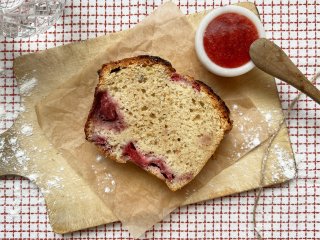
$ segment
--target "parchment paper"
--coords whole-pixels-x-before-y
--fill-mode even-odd
[[[235,79],[225,79],[219,78],[206,71],[199,62],[194,51],[194,29],[177,7],[169,2],[140,24],[124,38],[117,41],[103,54],[65,84],[41,101],[37,106],[38,123],[48,138],[68,162],[88,183],[97,193],[135,237],[139,236],[154,224],[159,221],[184,201],[189,195],[209,182],[212,178],[235,162],[266,139],[271,130],[270,125],[256,107],[248,94],[234,84]],[[181,191],[173,193],[161,181],[130,164],[120,165],[109,160],[96,162],[97,152],[95,147],[84,140],[83,126],[93,98],[93,91],[97,81],[97,71],[103,63],[141,54],[147,54],[160,56],[170,61],[180,73],[193,76],[207,83],[226,101],[232,112],[231,116],[234,121],[234,128],[224,140],[214,157],[210,160],[204,169],[192,183]]]

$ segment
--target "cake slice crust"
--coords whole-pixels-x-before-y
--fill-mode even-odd
[[[232,123],[229,117],[229,111],[224,102],[207,85],[188,76],[179,75],[169,62],[158,57],[144,55],[105,64],[99,72],[99,82],[96,88],[93,104],[87,119],[85,126],[86,139],[94,144],[110,159],[123,163],[130,161],[161,179],[165,181],[169,188],[174,191],[181,188],[193,179],[199,172],[214,152],[226,133],[232,129]]]

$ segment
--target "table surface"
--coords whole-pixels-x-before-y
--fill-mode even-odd
[[[298,177],[291,182],[264,189],[258,210],[257,222],[260,230],[265,239],[320,239],[320,106],[305,96],[302,96],[289,115],[287,123],[298,167]],[[12,70],[13,59],[20,55],[95,37],[126,29],[131,28],[164,1],[139,0],[105,1],[77,1],[67,1],[64,16],[44,34],[26,39],[12,39],[0,37],[0,69],[6,70],[6,77],[0,76],[0,132],[12,126],[19,105],[20,98]],[[179,208],[164,220],[156,225],[144,235],[141,239],[255,239],[252,217],[253,206],[257,191],[252,191]],[[0,179],[0,239],[131,239],[127,231],[118,223],[111,224],[63,235],[53,233],[48,220],[44,199],[37,187],[26,179],[19,177],[6,176]],[[320,71],[320,1],[281,0],[256,0],[255,2],[261,15],[268,37],[280,45],[305,74],[310,78]],[[238,1],[217,1],[190,0],[188,1],[175,1],[184,13],[189,14],[236,2]],[[296,90],[284,83],[276,81],[283,109],[287,109],[290,102],[297,94]],[[316,81],[320,85],[320,78]]]

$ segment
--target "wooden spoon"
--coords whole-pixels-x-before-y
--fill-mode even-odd
[[[251,59],[256,66],[263,71],[284,81],[293,86],[299,90],[307,95],[319,104],[320,104],[320,92],[301,72],[294,64],[289,58],[283,50],[271,41],[264,38],[260,38],[253,42],[251,46],[249,51]]]

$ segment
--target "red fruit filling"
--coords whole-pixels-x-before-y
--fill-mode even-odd
[[[135,145],[131,142],[124,147],[123,151],[123,155],[129,157],[131,161],[140,167],[143,168],[150,166],[159,168],[160,172],[164,177],[170,181],[174,179],[174,175],[170,172],[164,161],[160,159],[154,159],[154,157],[151,157],[144,155],[136,149]]]
[[[128,143],[123,150],[123,155],[128,156],[130,157],[131,161],[138,165],[139,166],[143,168],[147,167],[149,162],[147,158],[143,156],[140,155],[140,154],[135,147],[136,146],[132,143]]]
[[[108,142],[106,138],[101,136],[95,135],[93,135],[90,140],[95,144],[100,146],[106,150],[108,151],[111,150],[111,147]]]
[[[174,81],[186,81],[186,79],[182,76],[179,74],[175,72],[175,74],[174,72],[171,76],[171,80]]]
[[[173,179],[174,179],[174,175],[167,169],[167,167],[163,161],[164,160],[160,160],[159,159],[155,160],[152,160],[149,165],[150,166],[159,168],[160,172],[164,177],[170,181]]]
[[[200,84],[197,82],[192,82],[192,83],[190,82],[185,78],[181,75],[175,72],[171,75],[171,80],[173,81],[180,82],[178,81],[184,82],[188,84],[192,85],[192,86],[195,90],[200,91]]]
[[[100,136],[93,136],[91,140],[97,145],[105,145],[106,141],[106,139]]]
[[[118,115],[116,110],[116,106],[115,104],[110,97],[107,92],[100,92],[97,97],[98,99],[98,107],[97,105],[98,111],[98,116],[104,121],[115,121],[118,119]]]
[[[96,99],[95,103],[94,112],[95,118],[110,129],[113,129],[119,131],[125,128],[122,117],[119,113],[118,107],[114,100],[110,97],[107,91],[102,91],[104,92],[98,92],[96,95]]]

